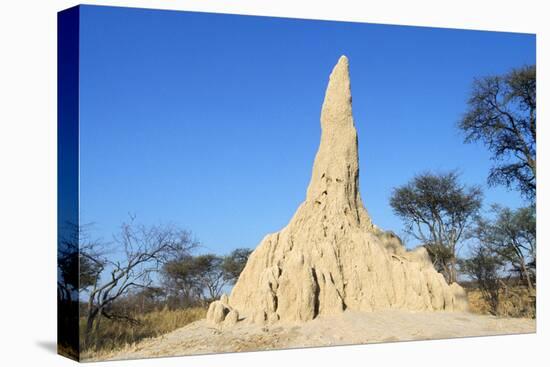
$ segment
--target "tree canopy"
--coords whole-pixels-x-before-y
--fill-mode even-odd
[[[424,173],[415,176],[409,183],[394,189],[390,200],[390,204],[395,214],[403,220],[406,232],[422,242],[428,251],[437,269],[442,272],[448,281],[452,282],[456,281],[456,259],[457,245],[462,238],[465,230],[472,222],[482,203],[482,190],[476,186],[468,187],[459,183],[459,176],[456,172],[452,171],[440,174]]]
[[[496,205],[492,206],[496,217],[494,220],[478,218],[476,225],[472,235],[482,244],[507,262],[514,272],[520,275],[527,287],[532,291],[534,287],[533,283],[535,275],[536,263],[536,215],[534,206],[520,208],[514,210]]]
[[[534,200],[536,193],[536,67],[532,65],[514,69],[505,75],[483,77],[474,81],[468,104],[467,111],[459,123],[459,127],[465,134],[465,142],[481,142],[490,150],[495,163],[489,174],[488,181],[490,185],[502,184],[510,188],[518,188],[523,195],[530,200]]]

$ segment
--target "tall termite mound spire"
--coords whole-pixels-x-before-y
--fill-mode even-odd
[[[321,126],[322,132],[320,145],[315,160],[311,180],[308,188],[306,200],[327,205],[344,212],[351,219],[367,228],[371,226],[371,222],[363,206],[359,191],[359,169],[357,133],[355,127],[352,112],[352,104],[348,58],[342,55],[331,73],[321,112]]]
[[[353,119],[348,59],[342,55],[331,73],[321,113],[321,141],[315,160],[306,199],[299,207],[288,225],[279,232],[267,235],[251,255],[231,294],[211,304],[207,316],[208,321],[230,325],[242,319],[260,323],[283,321],[308,321],[320,315],[336,314],[346,310],[369,311],[392,308],[416,310],[441,310],[464,309],[466,305],[464,290],[456,284],[448,285],[440,273],[436,272],[424,247],[407,252],[398,237],[374,226],[363,205],[359,192],[358,138]]]

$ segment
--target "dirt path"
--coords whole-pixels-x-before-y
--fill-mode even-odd
[[[218,329],[210,326],[203,320],[198,321],[160,337],[146,340],[136,345],[114,353],[98,356],[93,359],[124,359],[244,351],[355,344],[434,339],[524,333],[533,333],[536,329],[536,321],[531,319],[508,319],[467,313],[447,312],[423,312],[386,311],[368,313],[346,312],[339,316],[321,318],[299,325],[281,324],[265,327],[243,323],[227,330]]]

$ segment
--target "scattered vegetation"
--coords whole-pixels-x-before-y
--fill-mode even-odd
[[[447,281],[467,280],[472,311],[502,316],[523,317],[535,317],[536,301],[536,67],[532,65],[514,69],[503,75],[479,78],[474,81],[466,112],[457,125],[465,135],[465,143],[481,142],[488,148],[495,163],[488,175],[488,186],[503,185],[510,190],[516,190],[526,201],[526,206],[514,209],[493,204],[487,216],[481,216],[482,202],[481,190],[476,187],[467,187],[459,182],[459,176],[452,172],[445,174],[420,174],[403,186],[394,189],[390,202],[395,214],[403,220],[406,232],[423,243],[431,257],[435,267],[446,277]],[[466,246],[461,257],[458,253],[457,245],[461,243]]]
[[[494,307],[487,300],[480,289],[475,287],[467,289],[470,312],[481,314],[488,314],[503,317],[536,318],[536,303],[534,297],[530,295],[526,287],[522,286],[511,286],[500,287],[498,294],[498,305],[495,311]]]
[[[532,65],[514,69],[503,75],[484,77],[474,81],[467,111],[458,126],[465,134],[465,142],[482,142],[493,155],[494,165],[489,174],[488,181],[489,185],[503,185],[511,190],[517,190],[526,201],[526,206],[514,209],[493,205],[489,217],[477,216],[475,225],[469,236],[474,244],[470,249],[470,253],[461,261],[461,270],[477,285],[476,290],[469,291],[470,303],[473,310],[502,316],[519,317],[536,317],[536,115],[536,66]]]
[[[201,246],[192,238],[191,233],[172,226],[146,226],[134,224],[133,217],[131,223],[124,223],[112,243],[89,239],[89,228],[72,226],[63,232],[67,237],[60,246],[58,272],[59,328],[62,341],[68,340],[59,351],[77,360],[79,350],[87,358],[98,353],[105,353],[137,342],[145,338],[154,337],[173,330],[204,317],[208,303],[219,296],[230,285],[235,282],[243,268],[251,251],[247,249],[238,249],[225,256],[210,254],[193,255],[194,251]]]
[[[134,344],[144,339],[159,336],[177,329],[205,317],[206,313],[206,308],[200,307],[193,307],[181,309],[171,310],[166,307],[164,309],[152,311],[142,314],[138,314],[134,315],[133,322],[124,322],[119,320],[107,319],[102,321],[99,327],[95,329],[89,336],[85,335],[86,325],[86,318],[81,318],[80,322],[81,340],[88,339],[88,344],[82,348],[84,359],[93,358],[98,355],[121,349]]]
[[[205,254],[197,256],[186,255],[169,261],[164,264],[161,270],[162,282],[166,297],[166,301],[169,307],[186,307],[190,305],[199,304],[205,305],[214,299],[219,298],[224,290],[229,286],[235,283],[244,267],[251,252],[249,249],[236,249],[226,256],[221,256],[213,254]]]

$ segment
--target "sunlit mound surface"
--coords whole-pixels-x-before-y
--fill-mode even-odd
[[[353,117],[348,58],[342,56],[331,73],[321,113],[322,135],[305,201],[299,207],[288,225],[280,231],[266,236],[252,254],[229,297],[225,296],[211,304],[207,317],[212,324],[233,325],[241,321],[268,324],[284,321],[308,321],[323,315],[336,315],[346,310],[357,311],[371,311],[394,309],[422,311],[451,310],[466,310],[467,304],[465,292],[457,283],[447,284],[442,275],[435,270],[424,247],[408,252],[397,237],[374,226],[364,206],[359,191],[358,139]]]

